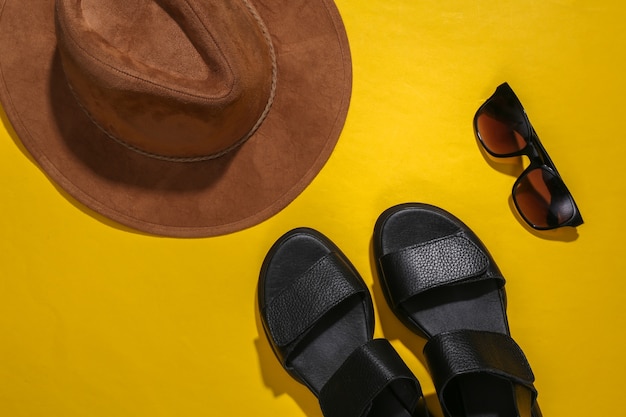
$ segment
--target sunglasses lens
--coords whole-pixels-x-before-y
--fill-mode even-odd
[[[494,97],[483,106],[477,115],[476,122],[477,133],[483,145],[487,150],[496,155],[508,155],[519,151],[525,148],[527,144],[527,139],[530,135],[529,128],[521,108],[511,99],[506,98]]]
[[[522,216],[531,224],[538,228],[547,229],[561,226],[573,217],[576,211],[573,200],[561,179],[545,168],[541,167],[530,170],[517,180],[513,195],[517,208]]]

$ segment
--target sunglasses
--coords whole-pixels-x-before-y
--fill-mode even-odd
[[[497,88],[495,92],[478,110],[474,118],[474,131],[479,141],[487,152],[494,157],[502,158],[526,155],[531,162],[515,182],[512,193],[514,204],[521,217],[534,229],[547,230],[567,226],[577,226],[583,224],[583,219],[573,198],[540,141],[525,112],[521,103],[509,85],[505,83]]]

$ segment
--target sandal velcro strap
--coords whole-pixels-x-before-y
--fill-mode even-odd
[[[388,291],[394,304],[398,305],[413,296],[430,289],[444,285],[448,285],[472,279],[479,279],[487,270],[489,266],[489,259],[483,251],[470,240],[461,235],[451,235],[409,247],[402,250],[385,255],[380,258],[381,268],[385,275],[396,277],[392,279],[387,279]],[[496,278],[503,279],[500,277],[483,276],[482,279]]]
[[[351,296],[365,291],[362,284],[347,264],[336,254],[332,252],[323,257],[293,282],[293,284],[282,292],[268,303],[265,308],[265,312],[270,332],[276,344],[283,347],[294,341],[304,333],[325,314],[334,307]]]
[[[424,349],[424,354],[436,389],[441,398],[449,382],[457,376],[473,373],[486,373],[507,379],[516,384],[524,386],[530,390],[533,397],[536,397],[536,391],[533,385],[534,376],[529,364],[522,350],[512,338],[505,334],[493,332],[468,330],[459,330],[436,335],[428,341]]]
[[[390,387],[407,410],[414,410],[422,396],[421,388],[416,378],[386,339],[374,339],[360,346],[349,356],[321,390],[319,399],[322,410],[325,417],[360,417],[366,414],[370,408],[373,401],[386,387]]]

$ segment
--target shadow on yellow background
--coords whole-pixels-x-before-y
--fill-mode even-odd
[[[552,230],[537,230],[531,227],[526,223],[517,210],[511,193],[508,199],[508,204],[512,214],[523,228],[538,238],[549,240],[556,240],[566,242],[575,241],[578,237],[577,229],[572,227],[565,227]],[[496,158],[490,155],[480,144],[477,138],[476,143],[486,163],[495,170],[501,173],[512,177],[511,187],[516,179],[519,177],[527,166],[524,161],[525,157],[520,156],[507,158]]]

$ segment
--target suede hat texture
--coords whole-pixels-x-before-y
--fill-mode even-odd
[[[332,0],[0,0],[0,101],[18,138],[45,173],[58,185],[85,206],[121,224],[151,234],[179,237],[200,237],[226,234],[249,227],[275,215],[301,193],[325,164],[337,142],[347,114],[352,84],[351,56],[342,20]]]

